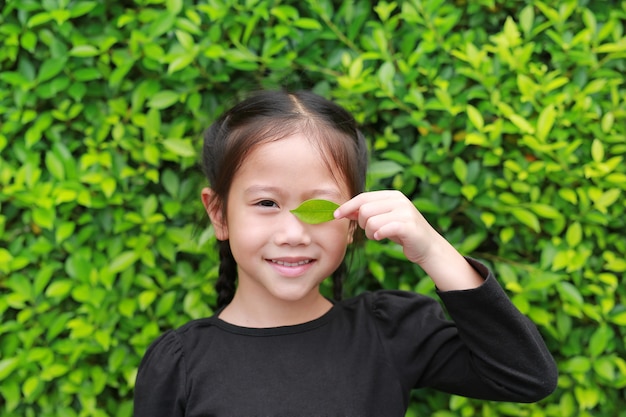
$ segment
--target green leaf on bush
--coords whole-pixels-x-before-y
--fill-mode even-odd
[[[123,271],[127,269],[135,263],[139,258],[138,254],[133,251],[127,251],[120,254],[113,259],[109,267],[110,272],[114,274]]]
[[[368,171],[368,175],[372,178],[377,178],[375,179],[383,178],[387,178],[393,176],[398,173],[402,171],[402,166],[395,162],[387,160],[388,161],[377,161],[372,163]]]
[[[554,124],[556,116],[556,111],[553,105],[550,105],[543,109],[539,116],[537,124],[537,137],[540,141],[544,141],[546,139]]]
[[[58,297],[62,298],[66,296],[71,291],[72,287],[72,281],[68,280],[61,280],[52,282],[45,292],[45,296],[53,298]]]
[[[561,213],[558,210],[551,206],[546,204],[534,203],[528,207],[536,214],[544,218],[551,219],[558,219],[563,217]]]
[[[34,395],[40,384],[40,380],[39,376],[33,375],[26,379],[26,380],[22,387],[22,391],[27,401],[31,401]]]
[[[599,163],[603,161],[604,159],[604,149],[603,145],[601,141],[597,139],[594,139],[593,143],[592,141],[591,152],[592,160]]]
[[[316,199],[312,199],[304,202],[298,207],[290,211],[303,222],[311,224],[317,224],[329,221],[334,220],[333,212],[340,206],[337,204],[328,200]]]
[[[179,99],[179,94],[173,91],[169,90],[165,90],[157,93],[152,97],[148,103],[148,107],[159,109],[163,109],[171,106],[176,103]]]
[[[173,139],[166,139],[162,142],[165,147],[170,151],[179,156],[184,157],[196,157],[196,152],[189,140],[183,139],[171,138]]]
[[[535,131],[534,127],[523,117],[517,114],[510,114],[509,118],[513,124],[517,126],[522,132],[526,133],[533,134]]]
[[[16,369],[19,364],[20,360],[16,357],[13,357],[0,360],[0,380],[4,380],[12,373],[14,369]]]
[[[453,171],[461,183],[465,183],[467,180],[467,172],[468,174],[467,164],[462,159],[457,157],[458,158],[455,158],[452,165]]]
[[[596,360],[593,364],[593,368],[596,374],[608,381],[613,381],[615,377],[615,367],[613,363],[612,358],[606,357],[601,357]]]
[[[170,291],[162,296],[159,300],[156,309],[155,313],[157,317],[161,317],[167,315],[172,309],[174,305],[176,298],[176,294],[174,291]]]
[[[66,62],[66,57],[60,58],[52,58],[45,61],[42,65],[39,71],[37,79],[39,83],[46,81],[52,78],[62,71],[64,67]]]
[[[187,67],[195,60],[195,56],[188,52],[184,54],[177,57],[172,61],[168,67],[168,74],[172,74],[183,69]]]
[[[77,45],[69,51],[69,55],[83,58],[96,56],[100,54],[98,49],[92,45]]]
[[[321,30],[322,26],[317,20],[309,18],[300,18],[296,20],[295,20],[293,24],[297,27],[304,29],[313,30]]]
[[[626,326],[626,311],[622,311],[618,313],[611,316],[610,319],[611,322],[619,326]]]
[[[34,15],[29,19],[27,23],[27,27],[31,28],[48,22],[48,21],[52,20],[53,16],[50,13],[46,12],[41,12],[43,13],[38,13]]]
[[[166,12],[161,12],[158,16],[151,24],[149,27],[149,36],[153,38],[161,35],[170,30],[175,23],[176,19],[176,15],[172,13]]]
[[[81,1],[74,3],[70,7],[71,15],[72,19],[86,14],[93,10],[99,3],[95,1]]]
[[[474,126],[474,127],[480,131],[482,131],[482,130],[484,126],[484,120],[481,114],[477,108],[473,106],[468,104],[466,109],[468,117],[470,121]]]
[[[527,210],[518,208],[513,210],[512,211],[513,216],[522,223],[532,229],[533,231],[538,232],[540,231],[540,224],[538,218],[531,212]]]
[[[608,325],[604,324],[595,330],[591,337],[589,341],[589,351],[592,357],[596,357],[603,353],[606,348],[614,336],[613,330]]]

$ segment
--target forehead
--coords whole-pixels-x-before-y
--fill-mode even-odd
[[[235,183],[244,179],[248,182],[255,183],[262,183],[262,187],[268,188],[274,182],[280,182],[284,185],[302,186],[306,184],[309,189],[316,188],[323,191],[330,196],[330,190],[336,190],[342,194],[348,192],[347,182],[337,164],[327,153],[317,139],[309,137],[301,133],[297,133],[288,137],[259,144],[252,149],[243,162],[235,176]]]

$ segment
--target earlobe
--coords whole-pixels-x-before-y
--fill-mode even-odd
[[[202,202],[213,226],[214,226],[216,238],[222,241],[228,240],[228,231],[227,224],[225,220],[222,208],[222,204],[218,198],[215,198],[213,191],[208,187],[202,189],[201,196]]]
[[[357,225],[356,221],[352,221],[351,220],[350,225],[348,232],[347,243],[349,245],[353,243],[354,241],[354,236],[356,232],[357,226]]]

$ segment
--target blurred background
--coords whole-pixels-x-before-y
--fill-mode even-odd
[[[560,367],[558,391],[538,404],[497,403],[472,400],[427,390],[414,393],[407,416],[463,417],[480,416],[626,416],[626,214],[626,33],[626,1],[554,0],[399,0],[395,1],[267,0],[5,0],[0,16],[0,416],[131,416],[133,387],[138,365],[148,345],[163,331],[212,314],[216,299],[217,256],[214,237],[198,195],[205,183],[198,166],[202,132],[222,111],[252,91],[263,88],[311,89],[353,111],[372,150],[368,189],[396,188],[408,195],[431,223],[464,254],[477,258],[491,266],[516,306],[538,325]],[[418,267],[404,261],[400,248],[389,242],[367,242],[358,252],[344,293],[347,297],[368,289],[398,288],[434,295],[433,284]]]

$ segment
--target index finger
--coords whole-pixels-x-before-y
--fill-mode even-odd
[[[334,215],[335,219],[339,219],[344,218],[351,220],[358,220],[359,209],[367,200],[366,193],[361,193],[341,205],[334,211]]]

